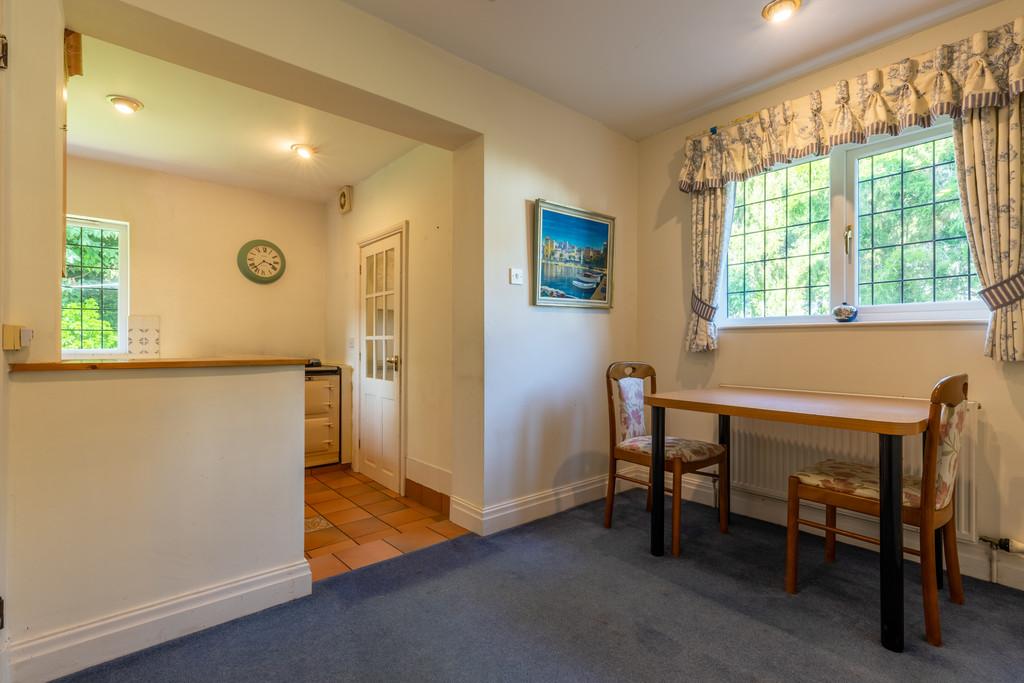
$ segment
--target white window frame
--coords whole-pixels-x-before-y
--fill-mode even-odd
[[[119,232],[119,272],[118,295],[118,345],[116,349],[64,349],[61,342],[61,357],[72,359],[107,358],[127,356],[127,329],[129,305],[130,261],[130,231],[128,222],[109,219],[103,219],[72,214],[67,214],[65,218],[65,231],[69,222],[84,227],[91,227]],[[66,259],[66,254],[62,254],[62,258]]]
[[[832,150],[829,156],[831,197],[830,206],[830,306],[834,307],[844,302],[854,303],[860,309],[855,324],[932,323],[988,323],[989,311],[981,300],[859,306],[857,283],[857,203],[858,199],[856,165],[860,158],[949,136],[952,131],[952,122],[943,122],[925,130],[893,136],[878,136],[876,140],[861,145],[845,145]],[[750,318],[728,318],[726,276],[728,265],[728,245],[731,229],[731,207],[729,207],[720,268],[720,279],[716,301],[721,316],[716,316],[715,325],[721,329],[751,327],[850,325],[836,322],[831,315],[780,316]],[[817,157],[806,157],[789,163],[772,166],[773,171],[812,161]],[[846,253],[846,227],[851,229],[850,253]]]

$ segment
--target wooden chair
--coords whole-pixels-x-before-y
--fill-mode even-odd
[[[938,600],[938,589],[941,578],[943,545],[948,573],[950,600],[963,605],[964,596],[957,552],[954,494],[960,449],[966,414],[968,378],[963,374],[944,378],[933,389],[924,446],[922,477],[903,476],[902,518],[904,523],[916,526],[920,529],[920,551],[904,547],[904,552],[919,555],[927,641],[933,645],[942,645]],[[859,463],[826,460],[789,476],[786,574],[785,585],[789,593],[797,593],[798,536],[800,524],[825,530],[825,556],[827,563],[836,560],[836,533],[878,545],[877,539],[836,527],[836,508],[842,508],[877,517],[879,513],[879,479],[876,467]],[[800,500],[811,500],[825,505],[826,516],[825,524],[799,518]]]
[[[610,439],[610,460],[605,512],[605,528],[611,528],[616,482],[620,479],[647,487],[647,509],[651,509],[651,488],[650,473],[647,481],[619,473],[617,465],[620,460],[651,468],[652,458],[652,439],[645,426],[644,381],[649,378],[651,394],[656,392],[656,374],[654,368],[646,363],[632,362],[617,362],[610,365],[606,373]],[[727,448],[723,445],[674,437],[666,437],[665,469],[672,477],[672,554],[677,557],[680,553],[682,474],[692,472],[727,481],[729,476],[729,461]],[[729,485],[722,485],[718,498],[720,532],[728,532]],[[718,468],[717,473],[699,471],[716,464]]]

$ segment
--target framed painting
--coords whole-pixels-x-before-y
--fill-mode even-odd
[[[533,270],[533,303],[539,306],[564,306],[611,309],[613,248],[615,218],[605,215],[537,199],[535,203]]]

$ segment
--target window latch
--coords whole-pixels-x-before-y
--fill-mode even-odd
[[[847,225],[845,231],[844,235],[845,245],[845,252],[848,257],[851,252],[851,244],[853,236],[853,229],[851,225]]]

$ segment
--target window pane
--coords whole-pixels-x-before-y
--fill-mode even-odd
[[[98,226],[91,221],[83,225],[70,220],[65,230],[68,242],[65,252],[65,276],[62,281],[61,306],[61,342],[63,350],[90,350],[117,351],[121,344],[121,305],[119,287],[122,252],[120,248],[121,228]]]
[[[830,298],[830,163],[824,158],[764,173],[737,184],[727,252],[726,283],[726,309],[729,317],[756,317],[817,314],[826,314]]]
[[[951,136],[942,139],[913,145],[860,159],[857,164],[858,210],[858,290],[860,305],[873,305],[966,300],[978,292],[970,286],[972,267],[960,204]]]

